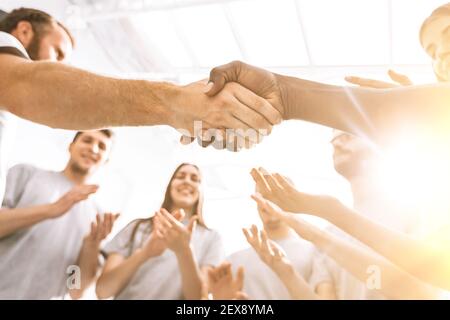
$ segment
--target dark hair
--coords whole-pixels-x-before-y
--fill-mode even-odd
[[[170,212],[173,207],[173,200],[170,193],[170,190],[172,182],[175,179],[176,175],[181,168],[185,166],[192,166],[196,168],[200,173],[200,169],[196,165],[189,163],[182,163],[177,167],[172,175],[166,188],[164,199],[161,208],[163,208]],[[138,228],[143,224],[147,224],[147,228],[145,230],[150,233],[153,217],[149,218],[139,219],[137,220],[130,237],[128,244],[130,250],[130,254],[133,250],[133,245]],[[206,228],[207,228],[203,218],[203,197],[201,192],[199,192],[199,198],[194,205],[193,211],[193,215],[198,216],[198,224]]]
[[[70,39],[73,48],[75,45],[75,41],[73,36],[67,28],[62,24],[54,19],[52,16],[45,12],[36,9],[26,8],[20,8],[12,11],[0,19],[0,31],[11,33],[17,26],[21,21],[27,21],[32,25],[33,31],[39,34],[45,34],[47,30],[46,27],[50,26],[51,24],[55,23],[59,26],[66,32]]]
[[[113,136],[114,135],[112,130],[108,129],[101,129],[97,131],[102,133],[109,138],[112,138]],[[72,142],[73,143],[77,140],[79,136],[85,132],[86,131],[78,131],[75,135]]]

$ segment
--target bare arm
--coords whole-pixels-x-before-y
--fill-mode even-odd
[[[97,213],[96,221],[91,223],[91,229],[88,235],[84,236],[77,263],[81,271],[81,281],[80,288],[70,290],[69,293],[73,299],[77,299],[81,298],[84,292],[94,281],[97,275],[97,271],[99,266],[100,244],[108,235],[112,230],[114,223],[118,216],[110,213],[105,213],[103,217]]]
[[[107,259],[101,275],[100,276],[97,281],[96,288],[96,293],[99,299],[109,298],[117,295],[124,289],[132,277],[137,271],[147,260],[160,255],[166,250],[167,246],[158,235],[155,229],[150,235],[148,240],[143,246],[132,253],[129,257],[125,258],[120,253],[113,253],[109,255]]]
[[[287,272],[277,272],[278,276],[288,290],[290,295],[292,299],[297,300],[316,300],[324,298],[322,295],[316,294],[309,284],[305,281],[303,277],[299,275],[297,271],[293,268],[289,268]]]
[[[194,132],[194,121],[202,121],[202,129],[250,129],[271,131],[273,125],[281,121],[281,114],[265,100],[236,83],[228,85],[223,92],[215,97],[208,97],[204,94],[205,84],[195,83],[184,86],[178,86],[170,83],[117,79],[101,76],[62,64],[50,62],[32,62],[12,55],[0,54],[0,67],[2,74],[0,81],[0,106],[20,117],[55,128],[83,130],[114,126],[169,125],[188,136],[199,136],[200,132]]]
[[[177,259],[180,271],[182,282],[183,295],[185,299],[190,300],[197,300],[201,298],[202,286],[202,275],[200,270],[191,247],[189,247],[179,252],[175,252]]]
[[[437,84],[422,86],[413,86],[384,89],[375,89],[359,87],[336,86],[304,80],[296,78],[276,75],[280,82],[287,108],[286,112],[288,119],[300,119],[339,129],[372,139],[378,142],[387,142],[397,128],[406,124],[414,131],[445,129],[448,125],[450,98],[450,86],[445,84]]]
[[[295,269],[291,262],[281,248],[274,242],[268,239],[264,230],[258,231],[257,227],[254,225],[249,229],[242,229],[247,240],[256,252],[260,258],[280,279],[287,289],[292,299],[299,300],[312,300],[321,299],[322,297],[316,294],[313,289]]]
[[[241,62],[237,61],[215,68],[211,71],[210,80],[214,84],[207,94],[212,96],[218,93],[227,82],[237,82],[267,100],[280,111],[284,120],[295,119],[306,120],[353,133],[370,138],[378,142],[386,142],[393,130],[407,123],[413,129],[421,129],[425,128],[429,130],[446,129],[448,121],[450,98],[450,86],[446,84],[436,84],[425,86],[413,86],[388,89],[375,89],[335,86],[277,74]]]
[[[10,55],[0,55],[0,64],[2,71],[2,76],[0,80],[0,105],[6,107],[8,111],[26,119],[53,127],[68,129],[89,129],[113,126],[166,124],[168,119],[168,100],[174,98],[176,94],[176,86],[169,84],[129,80],[121,80],[99,76],[82,70],[58,63],[48,62],[33,62]]]
[[[196,299],[201,299],[202,294],[203,280],[202,274],[194,255],[191,243],[190,243],[193,232],[195,229],[197,216],[191,217],[188,226],[185,226],[180,222],[171,214],[164,209],[161,209],[155,216],[155,228],[157,233],[160,234],[169,249],[173,251],[177,259],[181,275],[183,295],[185,299],[191,300]]]
[[[132,255],[126,258],[117,253],[110,254],[107,259],[101,275],[100,276],[97,281],[96,288],[96,294],[99,299],[104,299],[116,296],[118,294],[124,289],[132,277],[140,267],[148,258],[142,249],[137,249]]]
[[[252,175],[262,195],[267,199],[273,202],[285,211],[310,214],[327,220],[349,234],[367,245],[399,267],[420,279],[437,287],[449,290],[450,286],[450,271],[449,242],[445,235],[449,233],[447,228],[431,242],[420,240],[397,231],[385,227],[361,215],[346,207],[335,198],[328,196],[313,195],[298,191],[293,185],[278,173],[270,174],[262,169],[252,169]]]
[[[443,238],[431,242],[421,239],[420,240],[400,232],[385,227],[361,215],[346,207],[337,201],[329,201],[329,210],[319,210],[317,215],[324,218],[354,237],[364,243],[401,268],[420,279],[433,285],[448,290],[450,289],[450,263],[448,239]],[[446,233],[450,232],[446,227]]]
[[[257,196],[253,198],[271,213],[282,219],[304,239],[310,241],[358,279],[365,283],[368,278],[368,268],[374,266],[380,271],[381,283],[380,292],[390,299],[431,299],[436,298],[436,291],[428,285],[424,283],[381,256],[362,247],[345,241],[306,222],[300,219],[296,218],[295,214],[284,212],[276,206],[263,198]],[[367,229],[361,226],[361,233],[367,233]],[[389,239],[380,239],[381,241],[390,244]],[[329,207],[329,210],[334,211],[335,207]],[[351,224],[357,224],[353,219]]]
[[[7,236],[12,234],[17,231],[31,226],[49,218],[54,207],[50,204],[47,205],[43,205],[25,208],[7,209],[2,209],[0,212],[0,239]]]
[[[17,231],[31,226],[47,219],[57,218],[67,212],[74,204],[87,198],[91,194],[95,192],[99,187],[95,185],[81,185],[75,187],[54,203],[24,208],[2,209],[0,212],[0,238],[5,237]]]

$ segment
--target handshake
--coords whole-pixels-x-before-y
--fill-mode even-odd
[[[270,134],[273,126],[280,123],[284,119],[289,119],[287,106],[284,102],[283,89],[280,76],[265,70],[236,61],[225,65],[212,69],[209,80],[196,82],[180,88],[180,92],[175,100],[169,125],[175,128],[182,134],[181,143],[188,144],[196,140],[204,147],[211,145],[217,149],[227,149],[231,151],[238,151],[242,149],[247,149],[262,141],[263,137]]]
[[[346,81],[359,87],[339,87],[273,73],[238,61],[212,69],[208,82],[196,82],[183,87],[177,87],[174,100],[169,103],[169,114],[167,124],[178,130],[182,134],[181,141],[184,145],[196,140],[204,147],[211,145],[217,149],[227,149],[233,151],[249,148],[262,141],[263,137],[271,133],[273,126],[284,120],[297,119],[316,123],[369,138],[376,142],[389,141],[389,133],[397,130],[398,124],[407,120],[413,123],[429,126],[442,118],[441,107],[448,111],[447,105],[439,105],[436,99],[432,100],[433,90],[425,92],[421,87],[413,88],[410,78],[389,70],[389,76],[395,83],[355,77],[346,77]],[[423,101],[429,101],[434,108],[425,112]],[[394,90],[402,86],[407,86],[413,89],[403,90]],[[417,94],[421,99],[414,98]],[[435,123],[431,127],[436,128]]]

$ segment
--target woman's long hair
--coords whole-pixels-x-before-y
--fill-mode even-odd
[[[171,189],[171,185],[177,174],[180,169],[185,166],[190,166],[195,167],[200,174],[200,169],[196,165],[189,163],[181,163],[175,170],[166,188],[164,199],[162,203],[161,208],[163,208],[170,212],[173,208],[173,201],[170,190]],[[150,233],[152,228],[153,217],[149,217],[151,218],[146,218],[137,220],[132,232],[128,244],[129,249],[130,247],[130,254],[133,250],[133,246],[137,231],[141,225],[145,225],[144,233]],[[204,221],[203,214],[203,195],[201,189],[199,189],[199,195],[198,199],[194,205],[192,215],[198,217],[197,223],[203,227],[207,228]]]

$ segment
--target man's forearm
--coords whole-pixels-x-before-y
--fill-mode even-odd
[[[108,264],[105,265],[105,269],[102,274],[97,281],[96,290],[97,297],[100,299],[104,299],[109,298],[115,296],[121,292],[141,266],[148,258],[144,255],[142,250],[138,248],[132,255],[125,259],[118,265],[107,270]]]
[[[183,294],[185,299],[192,300],[196,300],[201,298],[202,288],[202,279],[200,270],[198,266],[191,248],[187,249],[182,251],[184,252],[176,253],[177,258],[182,280]]]
[[[73,299],[79,299],[82,295],[84,291],[95,279],[97,271],[98,266],[99,248],[99,244],[94,241],[91,241],[85,238],[83,241],[82,246],[80,250],[78,259],[77,264],[81,271],[81,279],[80,288],[71,290],[70,294]]]
[[[33,63],[18,63],[10,75],[8,90],[1,91],[6,94],[2,99],[9,111],[23,118],[52,127],[67,129],[93,129],[114,126],[132,126],[170,124],[170,109],[178,95],[178,87],[172,84],[152,82],[140,80],[123,80],[99,76],[85,71],[60,64],[48,62],[35,62]]]
[[[5,208],[0,210],[0,238],[5,237],[21,229],[29,227],[44,220],[49,218],[50,214],[53,209],[53,205],[50,204],[46,205],[35,206],[26,208],[19,208],[9,209]]]
[[[413,129],[421,130],[425,128],[434,130],[447,127],[450,113],[448,106],[450,102],[450,89],[449,85],[438,84],[425,86],[413,86],[391,89],[374,89],[355,87],[344,87],[324,84],[286,76],[277,75],[285,108],[285,118],[290,119],[298,119],[313,122],[346,131],[373,139],[378,142],[385,142],[392,137],[392,132],[407,124]]]

